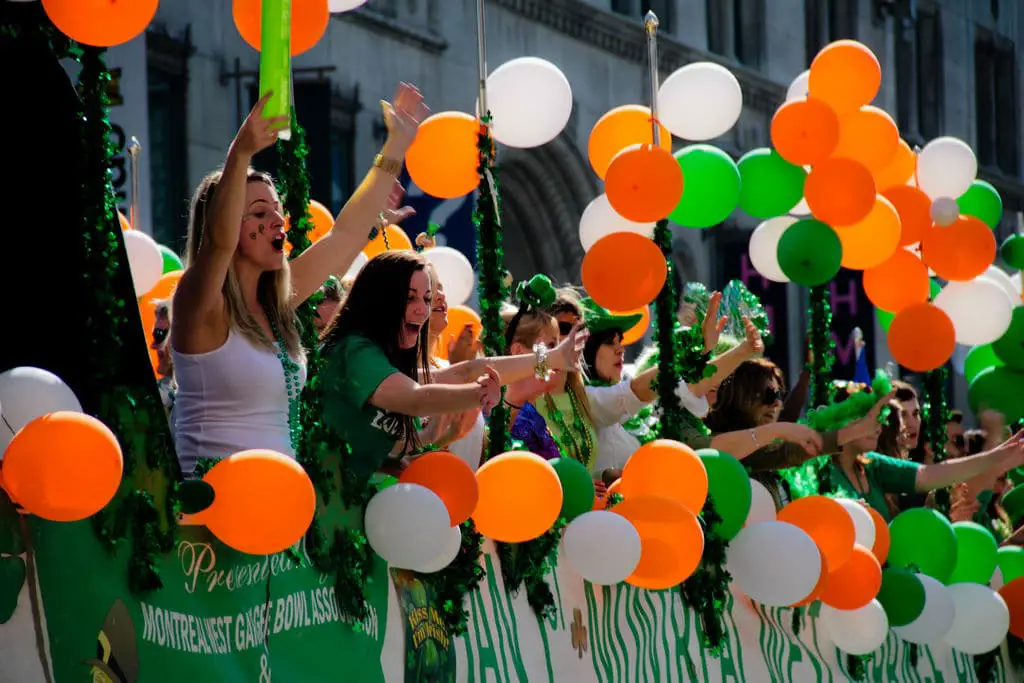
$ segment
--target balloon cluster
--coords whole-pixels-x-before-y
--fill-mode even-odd
[[[977,177],[977,158],[966,142],[950,137],[936,138],[918,152],[911,149],[888,114],[871,104],[881,85],[881,68],[875,55],[863,44],[846,39],[827,45],[790,87],[786,102],[776,111],[771,124],[772,149],[753,150],[738,162],[742,183],[740,206],[753,216],[766,219],[751,235],[749,250],[752,265],[767,279],[816,287],[832,279],[841,267],[862,271],[865,294],[884,315],[890,351],[899,364],[918,373],[935,369],[951,359],[956,343],[971,345],[992,342],[1008,330],[1013,306],[1020,302],[1002,271],[992,266],[997,251],[992,229],[1000,219],[1002,207],[998,192]],[[948,283],[934,292],[929,273]]]

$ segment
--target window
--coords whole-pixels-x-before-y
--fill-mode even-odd
[[[330,175],[331,181],[329,205],[334,215],[338,215],[355,188],[355,115],[360,109],[357,98],[347,99],[335,92],[332,101],[329,150],[331,167]]]
[[[166,245],[179,252],[183,250],[187,237],[187,214],[191,190],[188,177],[187,124],[188,59],[192,49],[189,40],[182,42],[161,34],[149,33],[147,37],[148,123],[149,137],[147,150],[142,150],[149,158],[152,236],[158,243]]]
[[[674,25],[674,0],[612,0],[611,8],[614,13],[630,17],[643,18],[648,11],[652,11],[657,15],[659,22],[659,32],[666,33],[672,33]]]
[[[904,137],[914,144],[921,145],[941,135],[943,124],[943,60],[941,18],[938,8],[931,6],[919,8],[916,18],[906,15],[895,17],[903,29],[897,34],[896,53],[896,70],[897,122]]]
[[[706,0],[708,29],[708,47],[711,52],[733,59],[740,63],[757,69],[762,63],[764,51],[765,19],[765,0]]]
[[[830,42],[842,39],[855,39],[857,35],[857,17],[858,5],[857,0],[805,0],[805,44],[807,63],[809,64],[821,49]]]
[[[975,42],[975,84],[977,152],[980,164],[985,167],[994,168],[1008,175],[1017,175],[1019,171],[1019,122],[1016,103],[1016,82],[1015,48],[1012,42],[996,39],[986,31],[980,31]]]

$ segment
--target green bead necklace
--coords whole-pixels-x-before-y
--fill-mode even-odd
[[[283,370],[288,399],[288,422],[290,441],[294,452],[298,454],[299,445],[301,438],[300,403],[301,383],[300,378],[301,366],[292,359],[288,353],[287,348],[272,316],[265,310],[267,318],[277,345],[277,355]]]
[[[552,420],[558,428],[557,440],[563,453],[583,464],[589,471],[593,453],[593,445],[590,431],[583,418],[582,409],[574,392],[567,389],[573,416],[573,427],[577,435],[581,438],[582,444],[578,443],[572,432],[567,425],[561,412],[556,406],[550,394],[544,394],[546,409]]]

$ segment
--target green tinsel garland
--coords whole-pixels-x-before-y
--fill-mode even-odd
[[[997,663],[1000,656],[1000,647],[989,652],[973,656],[973,664],[976,676],[979,683],[990,683],[995,680]]]
[[[946,425],[949,420],[949,411],[946,393],[946,384],[948,377],[948,368],[944,366],[924,374],[923,393],[921,404],[922,412],[922,439],[931,449],[935,464],[947,459],[945,447],[947,440]],[[948,516],[950,501],[950,488],[942,488],[935,491],[936,508],[943,514]]]
[[[681,440],[683,436],[683,414],[685,410],[675,391],[682,377],[682,373],[679,342],[675,334],[677,321],[678,297],[673,276],[674,266],[672,255],[672,236],[668,220],[664,219],[656,223],[653,238],[665,257],[668,271],[665,282],[656,299],[655,311],[656,315],[655,333],[662,360],[668,358],[672,362],[660,362],[658,367],[657,388],[661,413],[661,436],[666,439]]]
[[[709,494],[699,518],[703,526],[705,542],[700,565],[693,575],[680,585],[680,592],[683,602],[694,609],[701,621],[702,647],[715,657],[721,653],[725,640],[725,626],[722,616],[725,610],[729,593],[729,585],[732,579],[725,567],[728,542],[713,531],[714,526],[722,520],[715,508],[712,498]]]
[[[465,597],[477,589],[485,574],[481,561],[483,536],[477,531],[471,519],[461,525],[462,540],[458,554],[453,562],[441,572],[431,578],[435,591],[442,608],[442,617],[450,637],[457,637],[466,632],[468,623],[468,612],[465,607]]]
[[[813,361],[809,368],[811,378],[808,404],[812,407],[825,405],[831,402],[831,375],[835,358],[835,345],[832,335],[832,313],[830,303],[830,286],[826,284],[810,288],[810,298],[808,316],[809,347],[813,355]]]
[[[846,670],[849,676],[856,681],[867,681],[867,666],[871,659],[872,655],[866,655],[862,656],[847,654],[846,659]]]
[[[538,538],[524,543],[512,544],[502,543],[496,544],[499,562],[507,591],[514,596],[522,585],[526,587],[527,600],[538,616],[542,618],[550,617],[556,608],[553,595],[545,579],[553,568],[558,547],[566,522],[564,518],[560,518],[551,529]]]

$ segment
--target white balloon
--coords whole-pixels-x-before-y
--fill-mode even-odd
[[[358,275],[361,270],[369,260],[365,253],[360,252],[355,259],[343,277],[343,279],[354,278]]]
[[[806,598],[814,589],[820,577],[821,557],[815,542],[806,532],[792,524],[776,521],[759,523],[747,526],[732,540],[727,551],[726,568],[742,591],[754,601],[771,606],[789,606]]]
[[[737,122],[742,111],[742,90],[736,77],[725,67],[709,62],[695,62],[682,67],[669,76],[660,86],[658,94],[658,113],[661,121],[673,135],[687,140],[702,141],[714,139],[728,132]]]
[[[1011,276],[1010,275],[1010,280],[1016,292],[1018,297],[1024,296],[1024,290],[1022,290],[1022,272],[1018,272]],[[1016,299],[1014,301],[1016,305],[1020,305]]]
[[[10,369],[0,374],[0,401],[3,405],[3,419],[0,423],[0,458],[14,435],[30,421],[47,414],[60,411],[84,412],[76,395],[61,378],[51,372],[39,368],[23,366]]]
[[[551,62],[535,57],[522,57],[506,62],[493,71],[487,78],[487,105],[493,116],[493,137],[499,142],[513,148],[531,148],[545,144],[559,135],[568,123],[573,107],[572,89],[568,80],[561,70]],[[475,107],[479,112],[479,101]]]
[[[136,296],[141,297],[153,288],[163,273],[163,256],[157,243],[149,236],[138,230],[123,231],[128,260],[135,290]]]
[[[365,512],[365,532],[372,549],[392,567],[415,570],[428,565],[438,556],[438,549],[444,546],[450,535],[450,516],[444,502],[432,491],[420,485],[400,483],[381,490],[367,504]]]
[[[788,213],[793,216],[803,217],[811,215],[811,211],[807,202],[803,196],[796,206]]]
[[[423,255],[429,262],[433,264],[444,290],[449,305],[461,305],[465,303],[471,298],[475,284],[475,274],[472,266],[467,257],[459,251],[450,247],[439,246],[424,250]]]
[[[618,232],[630,232],[652,237],[655,223],[637,223],[624,218],[616,212],[610,203],[606,194],[601,194],[591,201],[585,209],[581,217],[579,230],[581,243],[585,252],[589,250],[597,241],[606,236]]]
[[[918,186],[930,197],[934,199],[942,197],[959,197],[969,189],[977,174],[977,161],[973,150],[961,140],[951,137],[940,137],[928,143],[918,155],[917,176]]]
[[[860,545],[867,549],[871,549],[874,545],[876,533],[874,519],[862,503],[858,501],[850,499],[837,498],[836,501],[841,504],[853,520],[855,531],[855,543]]]
[[[884,609],[878,600],[874,599],[862,608],[851,610],[839,610],[823,604],[819,616],[820,624],[837,648],[846,653],[854,655],[864,655],[875,651],[884,643],[888,635],[889,623]]]
[[[930,209],[930,215],[933,222],[937,225],[943,227],[947,227],[956,222],[959,216],[959,207],[955,199],[948,197],[938,197],[932,201]]]
[[[752,498],[751,507],[745,525],[749,526],[762,522],[774,522],[776,519],[776,509],[774,500],[766,487],[760,482],[754,479],[750,479]]]
[[[957,343],[971,346],[990,343],[1000,338],[1009,327],[1012,320],[1013,303],[1003,288],[991,280],[979,278],[968,282],[949,282],[935,297],[933,303],[948,314],[954,325]]]
[[[783,233],[798,220],[791,216],[778,216],[762,222],[751,234],[748,249],[751,265],[764,277],[771,281],[783,283],[790,282],[778,262],[778,245]]]
[[[1000,285],[1010,298],[1014,305],[1020,305],[1021,292],[1019,286],[1019,275],[1016,285],[1012,278],[1004,271],[996,265],[992,265],[978,278],[988,280]]]
[[[584,513],[573,520],[567,527],[562,538],[566,560],[572,568],[584,578],[592,583],[600,585],[614,585],[624,580],[633,573],[639,563],[641,554],[641,540],[638,532],[632,523],[624,517],[611,511],[597,510]]]
[[[368,0],[328,0],[328,8],[330,13],[341,13],[353,10],[365,4]]]
[[[966,654],[977,655],[992,651],[1000,645],[1007,634],[1010,622],[1009,610],[1002,596],[987,586],[973,583],[958,583],[949,586],[947,590],[951,594],[955,611],[955,619],[944,639],[950,646]]]
[[[990,580],[989,585],[993,590],[997,591],[1001,589],[1005,584],[1001,568],[997,566]]]
[[[459,526],[453,526],[448,532],[448,536],[441,548],[433,559],[415,571],[425,574],[435,573],[448,567],[457,556],[461,547],[462,539],[461,530]]]
[[[809,93],[809,78],[810,72],[808,69],[796,77],[789,86],[786,97],[786,102],[806,98]]]
[[[913,621],[907,625],[891,628],[895,634],[906,641],[922,645],[928,645],[940,642],[950,630],[956,616],[956,612],[952,595],[947,587],[929,575],[917,574],[925,589],[925,606],[921,614]]]

